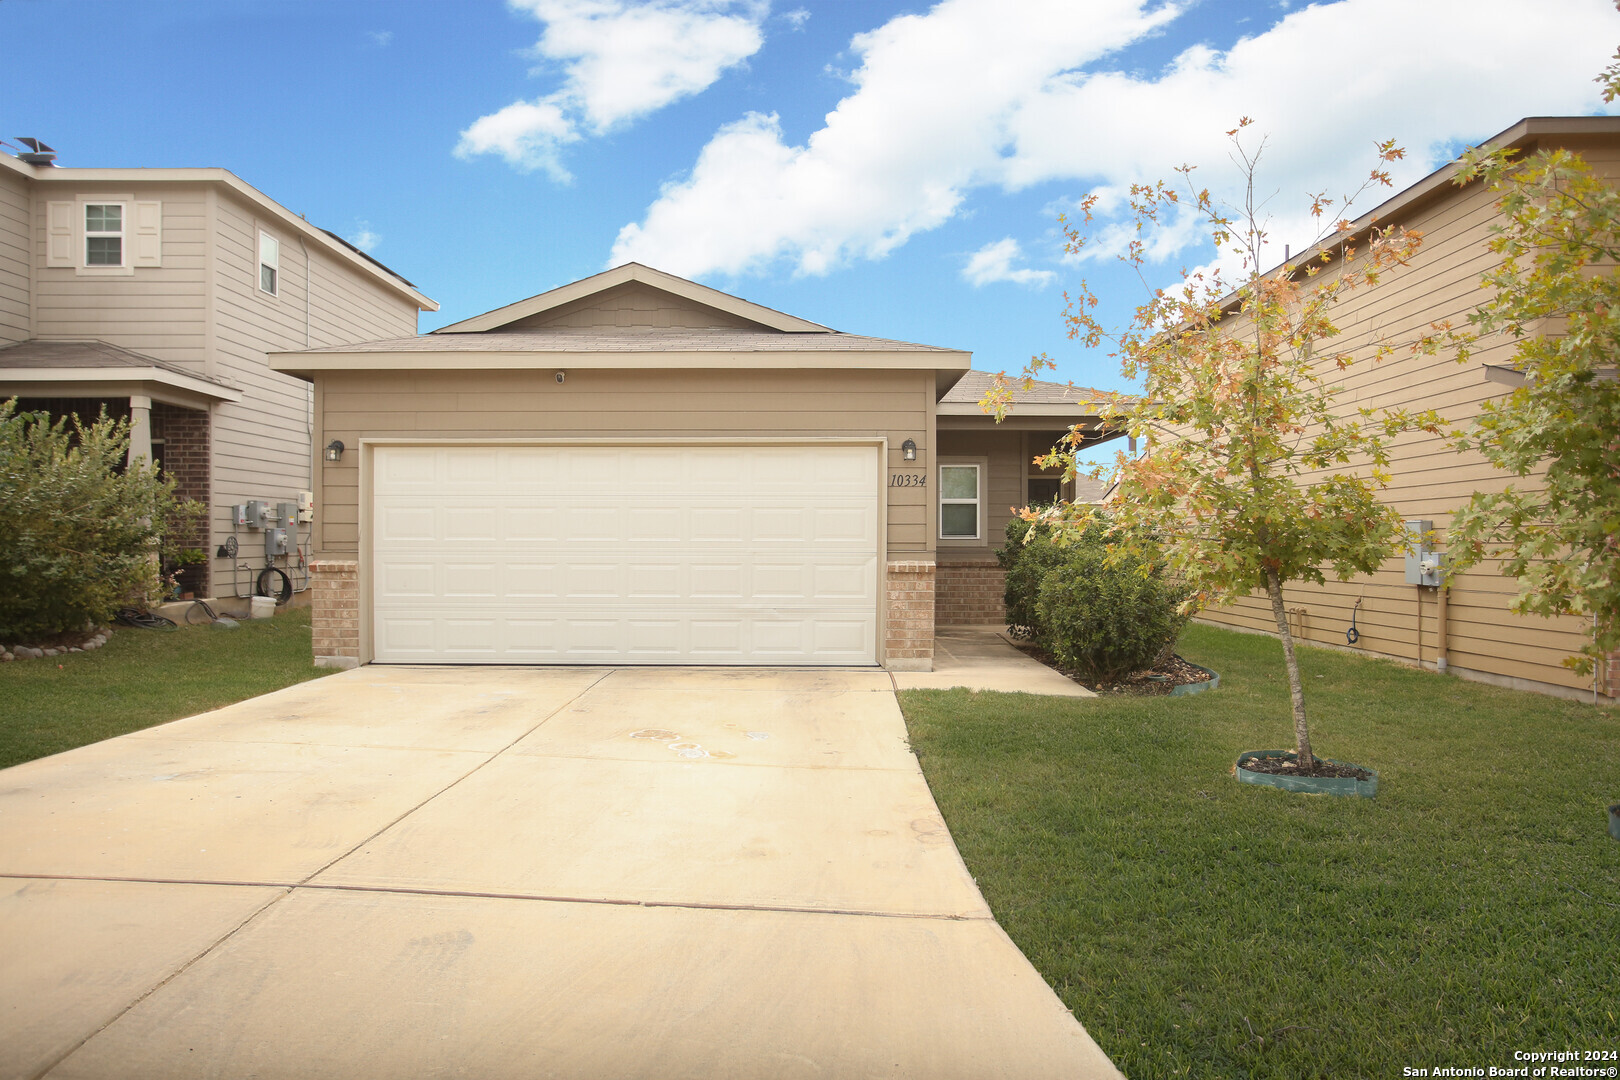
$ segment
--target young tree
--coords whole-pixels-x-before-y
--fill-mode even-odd
[[[1489,558],[1502,559],[1502,572],[1519,580],[1513,611],[1544,616],[1585,615],[1595,619],[1594,639],[1564,663],[1583,674],[1620,645],[1620,383],[1615,376],[1620,343],[1620,190],[1596,176],[1578,155],[1560,150],[1539,152],[1518,163],[1505,151],[1466,153],[1457,182],[1483,181],[1496,193],[1504,222],[1494,228],[1490,247],[1502,260],[1481,281],[1495,295],[1470,317],[1471,331],[1459,336],[1458,360],[1466,360],[1485,337],[1507,335],[1518,341],[1513,360],[1524,382],[1503,399],[1486,402],[1470,429],[1455,436],[1459,450],[1476,450],[1499,469],[1531,483],[1494,493],[1477,492],[1453,516],[1450,536],[1453,573]]]
[[[201,510],[200,504],[176,502],[173,483],[149,465],[124,468],[129,424],[104,417],[88,425],[31,413],[17,413],[15,400],[0,402],[0,633],[4,640],[82,629],[87,622],[104,623],[119,606],[144,605],[160,593],[157,548],[167,527],[176,526],[183,532]]]
[[[1282,588],[1291,581],[1324,582],[1326,569],[1343,579],[1374,570],[1406,546],[1401,516],[1379,500],[1393,436],[1411,428],[1439,431],[1435,413],[1342,408],[1332,379],[1358,359],[1334,348],[1333,308],[1353,290],[1375,286],[1419,247],[1421,236],[1401,230],[1373,231],[1358,248],[1347,220],[1322,228],[1333,200],[1318,194],[1309,209],[1322,234],[1310,261],[1263,273],[1261,259],[1265,232],[1254,194],[1260,150],[1246,151],[1240,135],[1246,119],[1230,135],[1246,179],[1246,202],[1234,211],[1223,210],[1207,190],[1191,189],[1191,167],[1183,167],[1191,206],[1207,226],[1220,255],[1237,261],[1235,289],[1218,270],[1188,276],[1177,290],[1151,289],[1127,330],[1112,334],[1096,318],[1098,299],[1083,282],[1066,313],[1071,335],[1094,347],[1105,339],[1115,342],[1125,378],[1141,381],[1140,396],[1111,404],[1107,415],[1149,446],[1136,458],[1118,455],[1119,497],[1111,506],[1120,550],[1153,546],[1193,592],[1187,609],[1224,603],[1259,590],[1268,597],[1283,647],[1291,695],[1298,768],[1314,768],[1303,690]],[[1137,234],[1122,257],[1145,282],[1146,236],[1183,198],[1163,183],[1131,189]],[[1363,189],[1391,183],[1382,166],[1403,154],[1387,142]],[[1086,516],[1084,509],[1070,507],[1053,515],[1070,528]],[[1064,223],[1071,253],[1086,243],[1081,231]],[[1375,342],[1365,359],[1377,361],[1394,348]],[[1059,453],[1047,461],[1074,470],[1073,453]],[[1087,222],[1095,199],[1082,203]]]

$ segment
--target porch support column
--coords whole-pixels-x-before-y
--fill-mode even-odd
[[[153,459],[152,449],[151,418],[152,400],[150,396],[138,395],[131,395],[129,399],[130,415],[130,432],[127,465],[132,468],[138,459],[144,458],[149,465]]]

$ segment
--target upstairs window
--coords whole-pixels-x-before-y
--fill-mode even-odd
[[[90,267],[120,267],[124,265],[124,208],[122,203],[86,203],[85,208],[85,266]]]
[[[262,291],[273,296],[278,294],[279,255],[279,242],[262,231],[259,235],[259,286]]]

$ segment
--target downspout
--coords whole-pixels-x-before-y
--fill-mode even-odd
[[[311,327],[312,323],[311,307],[313,287],[311,255],[301,234],[299,240],[300,247],[305,257],[305,350],[311,349],[312,345]],[[306,441],[311,447],[310,472],[310,490],[314,491],[317,465],[313,447],[314,411],[313,384],[306,384]]]

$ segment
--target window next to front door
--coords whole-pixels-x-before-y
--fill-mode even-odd
[[[981,540],[981,481],[982,469],[979,464],[940,464],[940,495],[939,518],[941,540]]]

